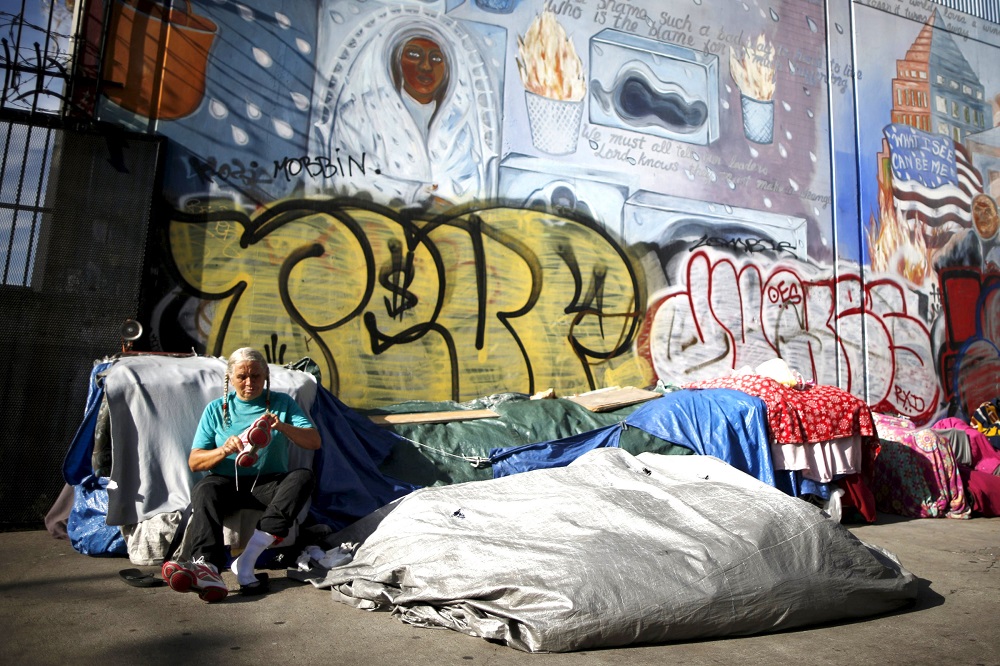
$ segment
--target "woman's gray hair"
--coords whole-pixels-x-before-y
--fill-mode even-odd
[[[258,364],[265,374],[265,378],[269,378],[269,368],[267,360],[261,352],[254,348],[250,347],[244,347],[236,350],[231,354],[228,360],[226,372],[227,376],[231,375],[236,364],[242,362],[253,362]]]
[[[230,377],[236,364],[242,362],[250,362],[255,363],[264,371],[264,389],[266,410],[270,410],[270,397],[269,366],[267,360],[261,352],[251,347],[245,347],[235,350],[229,357],[224,378],[223,396],[221,406],[224,426],[228,428],[231,424],[231,417],[229,413],[228,404]]]

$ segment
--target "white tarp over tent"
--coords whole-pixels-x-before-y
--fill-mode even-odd
[[[631,455],[621,449],[597,449],[562,468],[539,470],[497,479],[419,490],[339,533],[337,541],[359,542],[353,561],[312,578],[313,585],[332,589],[334,599],[362,608],[393,611],[405,622],[423,626],[444,627],[502,642],[520,650],[557,652],[728,635],[745,635],[885,612],[903,606],[917,597],[917,581],[891,554],[866,544],[812,505],[787,495],[709,456]]]

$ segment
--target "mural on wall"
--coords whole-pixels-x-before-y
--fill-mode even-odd
[[[373,169],[362,182],[349,177],[319,178],[309,180],[309,190],[322,193],[369,194],[375,201],[401,206],[417,201],[432,201],[441,206],[495,196],[497,162],[500,148],[501,118],[497,87],[502,81],[484,59],[482,51],[470,31],[441,12],[416,6],[379,6],[367,13],[342,47],[320,49],[331,56],[320,59],[317,103],[314,112],[312,153],[329,164],[337,164],[348,156],[372,161]],[[323,67],[333,65],[328,75]]]
[[[134,16],[127,46],[114,46],[118,68],[101,104],[102,117],[169,136],[162,251],[168,265],[153,270],[150,318],[154,346],[222,353],[242,343],[267,347],[275,361],[310,356],[322,364],[325,382],[351,404],[369,406],[410,398],[464,399],[503,390],[576,392],[613,384],[681,383],[719,376],[779,355],[810,380],[842,386],[876,406],[924,421],[996,393],[996,202],[1000,157],[993,134],[997,29],[923,0],[548,0],[327,0],[187,1],[112,0],[117,13]],[[152,33],[138,28],[140,15],[174,31],[191,53],[177,62],[204,72],[152,107],[137,97],[126,64],[146,57]],[[851,43],[870,44],[852,62]]]
[[[995,70],[999,27],[927,2],[858,5],[859,37],[872,37],[891,27],[898,40],[888,45],[881,44],[871,56],[881,59],[868,71],[879,75],[865,80],[859,92],[863,116],[882,120],[859,127],[862,210],[869,215],[865,237],[872,273],[894,277],[922,301],[923,318],[933,326],[934,334],[928,343],[945,405],[967,414],[997,395],[1000,360],[996,322],[1000,315],[993,292],[1000,279],[1000,250],[996,250],[998,225],[995,157],[998,129],[994,126],[1000,82]]]

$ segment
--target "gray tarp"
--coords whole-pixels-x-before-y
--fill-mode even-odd
[[[419,490],[341,532],[334,541],[360,541],[353,561],[311,581],[315,586],[332,588],[334,599],[362,608],[394,611],[405,623],[445,628],[500,641],[523,651],[562,651],[728,635],[744,635],[890,611],[916,598],[918,582],[889,553],[865,544],[813,506],[770,487],[708,456],[631,455],[621,449],[599,449],[586,454],[567,467],[534,471],[503,478]]]

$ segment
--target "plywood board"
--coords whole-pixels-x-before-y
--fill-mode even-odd
[[[661,394],[656,392],[629,386],[630,387],[613,387],[594,391],[567,398],[593,412],[601,412],[608,411],[661,397]]]
[[[406,413],[396,414],[374,415],[370,417],[371,421],[378,425],[413,424],[426,424],[452,422],[490,418],[496,418],[500,415],[491,409],[480,409],[476,410],[463,410],[432,412]]]

